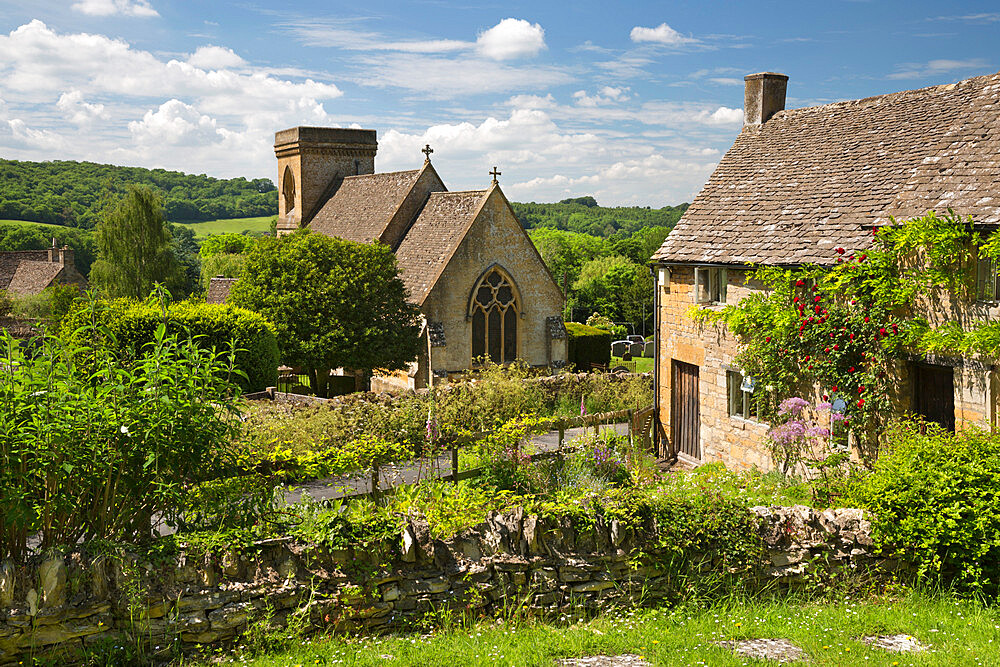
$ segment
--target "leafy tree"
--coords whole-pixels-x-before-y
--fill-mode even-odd
[[[189,228],[168,223],[168,228],[171,234],[171,250],[180,268],[180,274],[174,296],[188,296],[200,290],[202,272],[201,259],[194,231]]]
[[[546,227],[608,238],[617,232],[627,237],[642,229],[657,226],[672,228],[687,208],[687,204],[656,209],[645,207],[600,207],[592,197],[580,197],[555,204],[523,203],[511,203],[524,229]]]
[[[242,276],[246,258],[245,254],[237,254],[221,253],[201,258],[201,280],[203,289],[207,290],[213,277],[238,278]]]
[[[151,292],[155,283],[162,283],[175,290],[182,288],[183,276],[171,245],[171,235],[163,217],[162,200],[150,187],[130,185],[124,197],[108,206],[96,230],[98,257],[91,270],[90,281],[110,297],[143,298]]]
[[[87,275],[96,256],[95,236],[89,231],[67,228],[42,227],[29,224],[0,224],[0,251],[43,250],[52,247],[52,238],[56,238],[58,245],[68,247],[74,250],[74,261],[77,268],[83,275]]]
[[[617,322],[630,322],[638,326],[651,317],[651,298],[653,287],[652,279],[647,268],[620,256],[611,256],[592,260],[583,266],[579,277],[573,286],[574,293],[572,303],[574,309],[583,309],[589,313],[598,312]]]
[[[325,396],[329,369],[344,367],[370,372],[374,369],[398,370],[417,357],[419,350],[418,308],[407,301],[394,253],[387,246],[360,244],[303,231],[288,236],[261,239],[247,256],[242,278],[234,285],[228,303],[258,311],[276,326],[283,364],[302,367],[309,375],[314,392]]]
[[[246,234],[226,233],[212,235],[203,241],[200,248],[200,255],[204,258],[219,254],[235,254],[247,252],[256,241],[257,237]]]

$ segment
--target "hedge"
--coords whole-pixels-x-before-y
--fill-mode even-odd
[[[590,369],[592,364],[601,364],[606,366],[610,363],[611,353],[611,333],[607,331],[575,322],[564,323],[568,334],[568,362],[574,364],[578,370],[585,371]]]
[[[255,392],[277,384],[278,348],[273,325],[257,313],[239,307],[185,301],[170,305],[167,311],[167,333],[190,333],[201,346],[228,350],[230,341],[234,341],[237,352],[236,364],[248,377],[235,378],[245,392]],[[112,332],[117,340],[117,347],[123,353],[137,350],[153,340],[156,329],[163,319],[159,305],[151,302],[142,303],[124,299],[104,302],[103,322]],[[73,332],[87,324],[88,310],[80,306],[66,317],[62,326],[62,332]]]

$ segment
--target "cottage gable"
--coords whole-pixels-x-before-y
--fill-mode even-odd
[[[769,264],[830,263],[834,247],[859,248],[866,246],[871,233],[864,228],[887,222],[890,216],[911,217],[950,207],[983,223],[1000,223],[1000,199],[994,189],[1000,178],[1000,75],[993,74],[950,84],[807,108],[778,111],[761,123],[748,122],[699,194],[652,260],[667,263]]]
[[[73,250],[66,248],[60,248],[55,245],[47,250],[13,251],[0,252],[0,290],[18,296],[27,296],[41,293],[44,289],[56,283],[71,283],[85,286],[87,282],[83,275],[76,269]]]

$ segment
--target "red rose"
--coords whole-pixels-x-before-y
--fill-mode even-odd
[[[801,287],[805,285],[805,282],[801,280],[797,280],[796,285],[797,287]]]
[[[852,299],[850,303],[853,305],[856,304],[856,300]]]
[[[836,263],[842,263],[843,259],[838,257],[836,260]]]
[[[835,393],[836,392],[838,391],[838,387],[839,386],[835,385],[831,388],[831,391]]]
[[[828,401],[829,400],[829,396],[825,394],[822,397],[824,401]]]
[[[793,302],[795,303],[799,302],[799,298],[797,295],[795,298],[794,296]]]
[[[852,365],[848,370],[849,373],[853,373],[855,370],[855,369]]]
[[[859,399],[857,403],[858,408],[863,407],[865,401],[863,400],[865,399]]]
[[[854,339],[854,335],[855,334],[851,333],[849,338],[852,342]]]
[[[884,327],[879,329],[879,333],[883,336],[885,336],[887,335],[887,331]]]
[[[804,361],[808,362],[810,359],[810,355],[806,355],[804,358]]]
[[[866,254],[862,254],[859,259],[859,261],[865,261],[867,257],[867,255]]]
[[[833,347],[834,350],[839,350],[839,344],[835,344]]]
[[[808,369],[812,369],[814,365],[810,364],[808,365]]]
[[[818,302],[821,300],[821,296],[818,295],[814,297],[814,302]]]
[[[825,353],[829,353],[830,352],[830,348],[828,346],[824,351]]]
[[[858,393],[860,394],[864,392],[864,386],[859,386],[858,389]]]
[[[816,307],[815,305],[814,311],[816,314],[820,314],[822,312],[822,308],[818,305]]]
[[[837,253],[842,255],[845,253],[845,249],[843,247],[839,247],[835,249]]]
[[[870,321],[870,319],[867,315],[864,319],[864,323],[865,321],[866,323]]]

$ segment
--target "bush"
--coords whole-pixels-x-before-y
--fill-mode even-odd
[[[118,351],[133,358],[153,339],[159,325],[165,322],[168,333],[190,333],[198,345],[206,349],[228,350],[231,343],[237,351],[235,368],[239,372],[234,379],[244,392],[255,392],[276,384],[278,352],[274,329],[262,316],[251,311],[233,306],[186,302],[173,303],[164,311],[161,305],[150,300],[141,303],[129,300],[121,299],[107,302],[100,312],[100,324],[106,328]],[[85,308],[78,308],[67,315],[63,331],[77,338],[90,336],[92,331],[81,328],[88,323],[89,311]]]
[[[611,334],[604,330],[573,322],[567,322],[566,327],[568,335],[568,362],[574,365],[577,369],[585,371],[590,369],[592,364],[609,365],[611,356]]]
[[[915,562],[920,577],[937,582],[952,583],[965,590],[995,594],[1000,590],[1000,435],[975,429],[952,434],[933,424],[926,424],[926,433],[921,434],[918,425],[904,422],[891,426],[885,436],[885,447],[873,470],[853,490],[854,498],[861,507],[871,511],[875,538],[883,553]]]
[[[41,336],[30,349],[22,348],[7,332],[0,332],[0,558],[25,556],[30,538],[44,550],[86,539],[141,541],[149,538],[154,516],[176,525],[187,487],[227,473],[236,434],[232,357],[171,334],[161,324],[134,355],[124,356],[114,344],[110,329],[99,323],[95,337],[71,329],[68,337]],[[90,302],[80,321],[104,322],[99,303]],[[81,356],[89,360],[88,365],[70,363]]]

